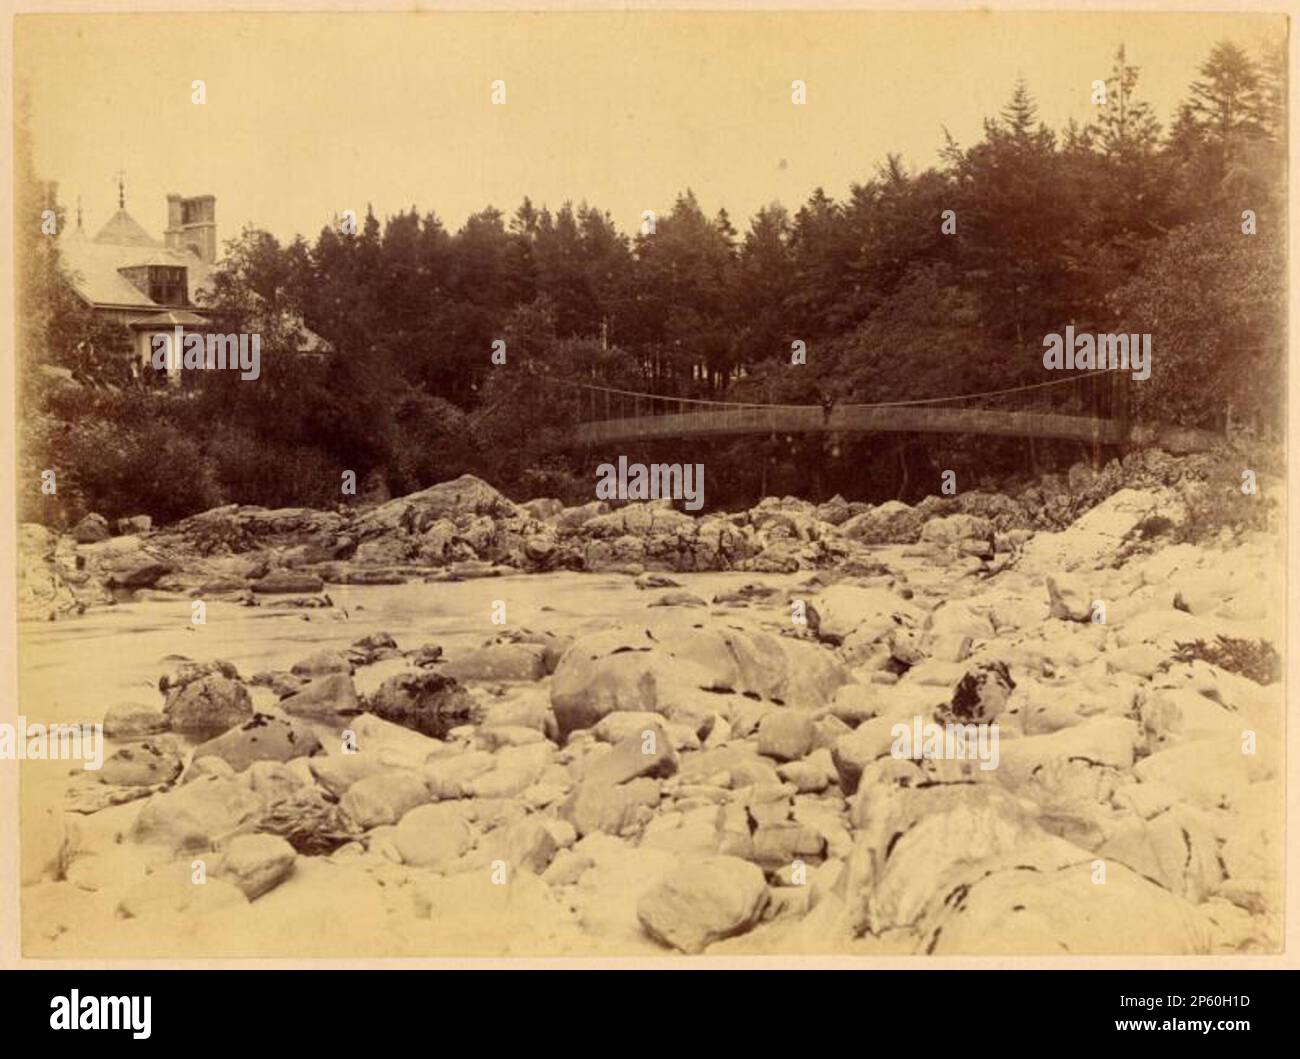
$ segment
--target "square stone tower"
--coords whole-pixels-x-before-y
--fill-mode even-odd
[[[187,197],[170,193],[167,197],[168,207],[168,225],[164,234],[166,247],[179,251],[190,249],[205,263],[211,265],[216,261],[217,245],[215,214],[215,195]]]

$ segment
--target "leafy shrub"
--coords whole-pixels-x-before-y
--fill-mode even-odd
[[[1177,538],[1183,542],[1200,543],[1217,538],[1225,529],[1235,534],[1250,530],[1265,530],[1276,502],[1272,499],[1258,494],[1244,494],[1241,490],[1241,477],[1231,477],[1231,473],[1220,468],[1208,481],[1187,483],[1180,491],[1188,516],[1178,527]]]
[[[1212,645],[1200,639],[1189,643],[1178,642],[1172,661],[1187,663],[1198,660],[1207,662],[1227,671],[1241,675],[1261,685],[1272,684],[1281,679],[1281,658],[1272,644],[1262,639],[1253,641],[1219,635]]]
[[[545,497],[557,498],[567,505],[582,504],[594,499],[594,479],[583,479],[576,474],[561,460],[548,460],[540,466],[530,467],[521,474],[517,491],[521,500]]]
[[[214,474],[220,486],[220,503],[254,504],[269,507],[307,507],[330,508],[342,500],[342,470],[325,454],[314,448],[276,443],[232,430],[228,433],[219,432],[219,441],[210,446],[210,459]]]
[[[77,498],[81,512],[95,511],[110,519],[144,512],[163,523],[217,505],[222,498],[201,442],[165,420],[144,420],[129,427],[104,421],[93,421],[66,432],[50,453],[55,467],[67,469],[60,477],[60,490],[68,486]]]

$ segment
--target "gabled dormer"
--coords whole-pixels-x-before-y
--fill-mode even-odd
[[[170,261],[146,261],[119,268],[118,272],[153,302],[165,306],[189,306],[187,268]]]

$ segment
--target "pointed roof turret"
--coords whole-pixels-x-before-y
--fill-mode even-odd
[[[94,243],[105,244],[155,247],[163,245],[153,238],[123,209],[119,209],[94,237]]]

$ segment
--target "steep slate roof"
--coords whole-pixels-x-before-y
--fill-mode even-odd
[[[124,209],[120,209],[92,240],[79,227],[60,237],[60,252],[75,289],[82,298],[95,305],[160,310],[156,315],[134,321],[130,326],[137,329],[204,324],[208,320],[185,308],[163,306],[153,301],[120,273],[118,269],[153,265],[185,268],[190,304],[200,308],[213,268],[188,249],[177,251],[152,238]],[[286,316],[281,323],[301,332],[301,353],[322,353],[330,350],[330,345],[295,316]]]
[[[152,265],[185,268],[190,304],[198,303],[212,269],[191,251],[176,251],[155,240],[124,210],[119,210],[91,241],[78,228],[60,239],[60,252],[75,289],[87,301],[95,305],[162,308],[120,273],[119,269]]]

